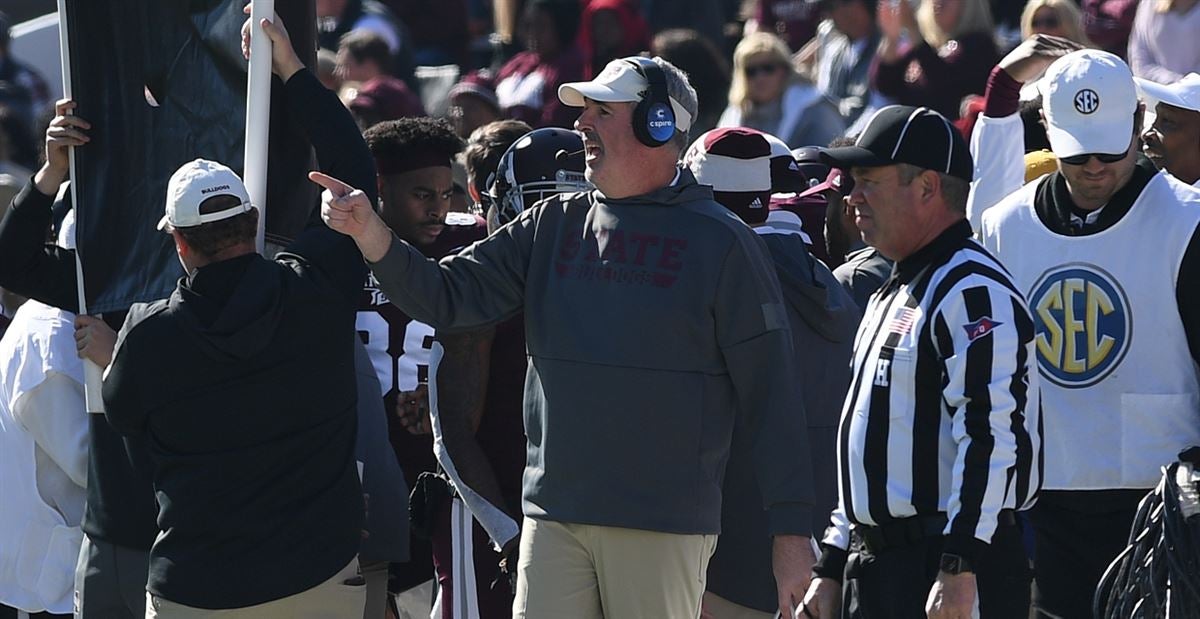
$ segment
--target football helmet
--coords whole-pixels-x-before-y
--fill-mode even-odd
[[[531,132],[521,137],[506,150],[488,182],[488,193],[484,198],[487,207],[495,206],[498,221],[502,226],[539,201],[560,193],[591,190],[592,186],[584,177],[585,163],[583,141],[577,133],[559,128],[543,128]]]

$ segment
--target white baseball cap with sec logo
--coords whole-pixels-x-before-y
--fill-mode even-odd
[[[1058,59],[1049,67],[1040,83],[1048,138],[1053,152],[1058,159],[1084,154],[1117,154],[1126,152],[1132,140],[1138,98],[1133,76],[1127,64],[1114,54],[1094,49],[1086,49],[1073,52]]]

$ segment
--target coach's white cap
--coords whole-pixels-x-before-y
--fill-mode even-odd
[[[1140,78],[1135,78],[1139,88],[1147,97],[1172,106],[1193,111],[1200,111],[1200,74],[1194,73],[1189,73],[1173,84],[1161,84]]]
[[[196,159],[182,166],[174,172],[168,183],[165,214],[156,226],[162,231],[168,224],[174,228],[185,228],[222,220],[247,212],[253,208],[247,191],[241,179],[229,168],[219,163],[202,159]],[[206,199],[223,195],[235,197],[241,202],[236,206],[215,212],[201,214],[200,206]]]
[[[640,73],[637,61],[623,58],[609,62],[601,73],[589,82],[574,82],[562,84],[558,90],[558,97],[563,104],[572,107],[583,107],[585,98],[603,102],[639,102],[649,88],[646,78]],[[685,132],[691,127],[692,117],[682,105],[672,97],[668,97],[675,116],[677,130]]]
[[[1062,158],[1091,153],[1114,154],[1126,152],[1133,138],[1133,128],[1138,102],[1133,76],[1127,64],[1114,54],[1092,49],[1076,51],[1059,58],[1047,70],[1042,82],[1043,107],[1050,145],[1056,157]]]

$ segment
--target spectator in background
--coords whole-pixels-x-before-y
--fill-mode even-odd
[[[688,29],[671,29],[657,34],[652,41],[653,54],[659,56],[678,67],[688,75],[689,81],[697,93],[699,104],[698,116],[694,119],[693,133],[699,134],[715,128],[727,101],[730,82],[730,69],[726,58],[712,41],[700,35],[697,31]]]
[[[723,49],[728,51],[726,27],[729,23],[736,21],[740,0],[641,0],[652,34],[670,29],[683,28],[694,30]]]
[[[1173,83],[1189,72],[1200,71],[1200,7],[1200,0],[1142,0],[1138,6],[1129,43],[1128,53],[1129,65],[1135,76],[1155,82],[1165,84]]]
[[[558,87],[564,83],[581,79],[583,70],[583,56],[575,42],[580,16],[578,0],[532,0],[526,7],[523,23],[526,51],[517,54],[504,65],[498,73],[496,91],[502,108],[508,116],[524,121],[536,128],[548,126],[570,128],[576,116],[575,112],[562,105],[556,95]]]
[[[456,64],[461,65],[467,62],[467,46],[469,42],[467,4],[465,0],[383,0],[405,27],[411,39],[413,60],[416,66],[432,66]]]
[[[363,30],[375,33],[383,38],[392,57],[391,74],[403,80],[414,90],[419,88],[414,73],[415,64],[412,55],[412,42],[409,34],[403,25],[389,9],[378,0],[316,0],[316,10],[319,47],[337,51],[342,37],[353,30]]]
[[[799,63],[808,67],[820,93],[835,102],[847,126],[852,126],[871,105],[872,95],[870,73],[880,38],[876,23],[876,2],[872,0],[832,0],[829,5],[829,19],[819,25],[816,37],[797,54]]]
[[[402,81],[389,77],[385,80],[373,80],[356,91],[348,106],[360,128],[364,130],[381,122],[403,118],[425,116],[420,103]]]
[[[773,33],[757,32],[746,36],[738,45],[734,53],[734,68],[729,95],[729,104],[718,123],[719,127],[744,126],[775,135],[792,147],[826,144],[844,131],[845,126],[836,106],[822,95],[813,84],[796,72],[790,60],[790,53],[785,43]]]
[[[989,72],[1000,57],[993,39],[993,26],[986,0],[924,0],[915,14],[908,0],[882,3],[878,11],[878,23],[883,38],[878,54],[878,64],[875,75],[875,86],[881,94],[900,104],[932,108],[951,120],[959,118],[960,103],[967,94],[983,94]],[[910,40],[904,41],[905,30]]]
[[[335,51],[322,48],[317,50],[317,58],[316,75],[321,84],[330,90],[339,94],[342,87],[342,79],[338,70],[337,56]]]
[[[1081,4],[1085,34],[1101,49],[1125,58],[1127,53],[1129,39],[1139,0],[1083,0]]]
[[[354,114],[361,128],[365,129],[381,121],[409,117],[423,116],[424,112],[420,99],[402,80],[389,74],[392,59],[384,39],[374,32],[361,30],[348,33],[340,41],[337,55],[338,73],[343,82],[358,82],[357,94],[352,97],[348,106]]]
[[[22,182],[33,174],[26,159],[18,154],[23,150],[29,150],[27,145],[22,148],[22,139],[25,135],[23,126],[9,108],[0,105],[0,173],[21,178]]]
[[[590,79],[613,59],[640,54],[650,48],[650,35],[646,21],[642,15],[637,0],[590,0],[583,9],[579,32],[579,45],[584,55],[584,78]]]
[[[51,103],[49,91],[45,82],[33,69],[17,61],[10,53],[10,31],[12,24],[10,18],[4,13],[0,11],[0,86],[8,86],[0,89],[0,103],[12,106],[26,126],[32,126],[35,120]]]
[[[500,119],[501,111],[494,84],[485,71],[477,71],[462,78],[450,91],[448,96],[449,106],[447,112],[457,135],[464,139],[472,135],[478,128]]]
[[[1023,10],[1023,0],[988,0],[989,8],[995,27],[995,34],[998,46],[1003,50],[1009,50],[1016,46],[1021,40],[1020,29],[1020,23]]]
[[[1083,16],[1077,4],[1072,0],[1029,0],[1020,16],[1021,39],[1025,40],[1036,34],[1043,34],[1067,39],[1086,47],[1094,46],[1084,31]]]
[[[821,20],[821,2],[812,0],[755,0],[753,16],[746,22],[746,34],[760,31],[776,34],[783,38],[791,50],[798,50],[810,41],[816,33],[818,24]]]

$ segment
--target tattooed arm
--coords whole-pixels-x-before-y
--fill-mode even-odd
[[[510,506],[506,505],[492,464],[482,450],[475,435],[483,415],[489,377],[491,349],[496,329],[489,327],[484,329],[447,334],[439,333],[437,338],[444,350],[444,355],[436,369],[436,406],[431,412],[434,424],[438,425],[441,447],[435,447],[439,461],[458,485],[464,485],[496,509],[519,521],[519,514],[512,514]],[[475,513],[480,522],[486,522],[483,514]],[[469,502],[473,512],[479,511]],[[496,540],[500,545],[508,540]]]

